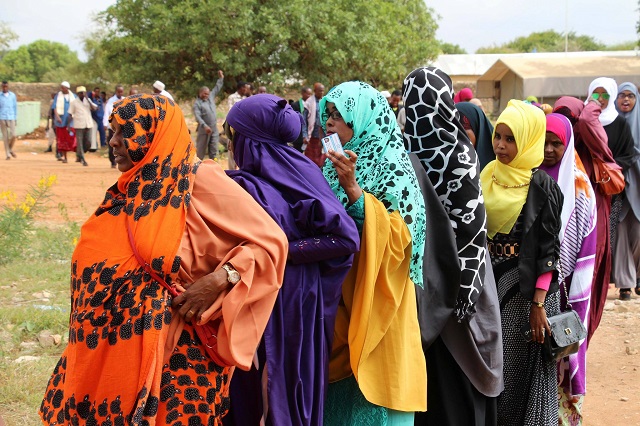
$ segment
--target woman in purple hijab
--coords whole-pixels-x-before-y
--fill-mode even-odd
[[[354,222],[334,195],[322,173],[309,159],[287,144],[299,136],[301,129],[300,117],[284,99],[267,94],[253,96],[238,103],[230,110],[224,127],[233,142],[234,159],[240,170],[226,172],[260,204],[283,229],[289,239],[289,256],[283,283],[258,352],[257,364],[248,372],[236,371],[231,382],[231,410],[224,420],[225,425],[259,425],[262,419],[268,425],[321,425],[328,377],[328,364],[332,343],[337,306],[340,299],[342,283],[352,263],[352,254],[359,250],[359,235]]]

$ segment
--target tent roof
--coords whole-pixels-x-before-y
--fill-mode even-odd
[[[514,58],[527,58],[537,60],[551,58],[591,58],[614,57],[636,57],[640,52],[631,51],[592,51],[570,52],[549,52],[527,53],[516,53],[508,54],[504,53],[494,54],[444,54],[439,56],[431,65],[439,68],[452,77],[457,75],[474,76],[472,75],[481,76],[498,60],[508,60]]]
[[[478,80],[478,97],[493,97],[495,82],[500,80],[510,71],[523,80],[523,91],[526,95],[545,96],[549,97],[566,95],[575,96],[586,96],[589,85],[593,79],[603,76],[614,78],[619,84],[628,80],[636,84],[640,83],[640,57],[565,57],[563,58],[506,58],[500,59],[489,68]]]

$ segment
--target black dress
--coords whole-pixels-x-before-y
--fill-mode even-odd
[[[624,172],[634,164],[636,160],[636,155],[633,137],[629,126],[624,117],[618,115],[613,122],[603,127],[608,137],[608,145],[617,164],[621,166]],[[612,196],[611,202],[610,221],[610,240],[611,248],[615,246],[616,229],[618,225],[624,197],[624,192]]]
[[[492,255],[491,260],[497,284],[501,315],[504,359],[504,390],[498,399],[498,425],[521,426],[556,426],[558,419],[557,388],[557,377],[556,362],[543,360],[542,345],[525,341],[520,331],[523,325],[529,322],[529,315],[532,301],[524,298],[519,289],[519,276],[518,257],[511,257]],[[495,244],[522,244],[524,215],[521,214],[509,234],[496,234],[491,242]],[[560,313],[560,292],[547,293],[545,308],[548,317]]]

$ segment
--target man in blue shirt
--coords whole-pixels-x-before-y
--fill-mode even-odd
[[[97,129],[99,133],[100,137],[100,146],[102,147],[106,146],[106,137],[105,130],[103,122],[104,114],[104,103],[101,97],[101,92],[99,87],[95,87],[92,92],[88,93],[88,98],[97,106],[96,110],[92,111],[92,117],[94,121],[97,125]]]
[[[17,116],[17,100],[15,94],[9,90],[8,83],[7,81],[2,81],[2,93],[0,93],[0,128],[4,141],[5,151],[7,160],[11,159],[11,157],[17,157],[13,150],[16,138],[15,133],[15,127]]]

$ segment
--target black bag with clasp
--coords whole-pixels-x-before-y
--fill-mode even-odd
[[[551,335],[545,335],[543,346],[543,355],[547,361],[557,360],[578,352],[580,343],[587,335],[587,331],[585,327],[577,313],[573,311],[569,300],[565,282],[560,265],[561,286],[564,291],[565,297],[567,301],[567,310],[556,315],[547,318],[551,331]],[[530,324],[525,322],[521,330],[525,340],[530,341],[532,340]]]

